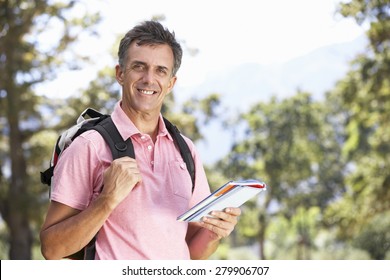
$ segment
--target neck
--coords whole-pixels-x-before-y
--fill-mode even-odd
[[[139,118],[132,119],[134,118],[130,118],[139,131],[144,134],[148,134],[155,143],[157,137],[159,126],[158,128],[159,122],[159,117],[151,119]]]
[[[125,110],[127,109],[122,107],[124,111],[129,118],[134,124],[142,134],[149,134],[152,139],[155,143],[157,136],[158,132],[159,118],[160,114],[158,113],[150,113],[138,112],[131,110]]]

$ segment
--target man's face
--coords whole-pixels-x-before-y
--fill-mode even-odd
[[[126,113],[137,114],[159,114],[161,110],[162,104],[165,97],[172,89],[176,81],[176,77],[172,76],[172,72],[174,61],[174,57],[171,48],[167,45],[144,45],[140,46],[133,42],[128,49],[127,58],[125,69],[121,69],[118,65],[116,68],[116,78],[123,88],[122,107]]]

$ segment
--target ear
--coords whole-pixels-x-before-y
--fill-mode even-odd
[[[174,76],[170,78],[169,86],[168,87],[168,92],[169,94],[172,90],[176,82],[177,78],[178,77]]]
[[[123,72],[121,67],[119,66],[121,65],[116,65],[115,69],[116,71],[116,79],[120,85],[123,85],[124,76],[124,72]]]

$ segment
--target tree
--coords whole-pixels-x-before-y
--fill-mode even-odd
[[[377,215],[371,219],[362,227],[362,231],[359,232],[355,240],[353,240],[353,244],[357,247],[367,251],[370,255],[372,259],[382,260],[385,259],[386,255],[390,250],[390,220],[389,213],[383,213],[378,215]]]
[[[69,46],[75,43],[77,39],[82,33],[91,31],[90,27],[94,25],[100,18],[96,15],[85,15],[80,18],[70,17],[70,13],[83,2],[77,1],[62,2],[38,0],[34,1],[20,0],[1,0],[0,5],[0,110],[0,127],[2,131],[0,142],[1,173],[0,212],[8,228],[9,248],[9,259],[31,259],[31,248],[34,240],[31,219],[37,205],[42,205],[37,177],[38,172],[32,163],[37,163],[36,152],[42,148],[42,138],[37,137],[36,133],[42,130],[44,118],[41,114],[42,106],[44,99],[34,94],[34,85],[55,76],[55,71],[57,66],[76,68],[81,61],[77,54],[68,51]],[[50,45],[42,44],[43,39],[54,39]]]
[[[358,23],[368,27],[367,35],[370,40],[365,53],[360,55],[351,63],[351,69],[344,79],[339,81],[328,97],[341,108],[337,115],[344,115],[345,133],[345,141],[342,154],[349,163],[349,168],[346,177],[348,192],[343,198],[332,205],[327,212],[327,220],[330,224],[340,226],[339,237],[344,240],[361,236],[360,231],[366,232],[377,216],[390,210],[390,87],[390,1],[386,0],[370,1],[354,0],[340,5],[340,12],[343,16],[355,18]],[[377,234],[382,235],[384,231],[378,228]],[[373,249],[367,249],[373,257],[379,256],[371,253]],[[371,228],[369,233],[373,234],[376,228]],[[368,248],[367,245],[359,248]]]
[[[278,213],[289,219],[293,217],[299,207],[309,208],[315,206],[323,210],[331,200],[343,193],[343,175],[344,163],[339,157],[340,149],[328,109],[323,103],[313,100],[308,93],[298,92],[294,97],[280,101],[274,98],[268,103],[259,103],[252,106],[248,112],[242,115],[245,129],[245,134],[242,140],[237,141],[232,148],[231,153],[223,160],[219,161],[219,168],[225,171],[225,175],[232,174],[239,178],[261,178],[270,186],[264,194],[265,198],[261,203],[252,205],[252,211],[257,211],[258,221],[258,230],[255,235],[260,245],[260,255],[262,259],[266,258],[264,249],[266,231],[269,220],[269,212]],[[276,206],[275,210],[270,210],[271,203]],[[250,210],[245,208],[244,215]],[[239,220],[245,221],[247,219],[243,218]],[[240,227],[246,227],[242,223]]]
[[[321,227],[320,226],[320,209],[317,207],[310,207],[309,209],[305,209],[302,207],[298,207],[294,216],[289,219],[282,215],[278,215],[274,217],[271,222],[267,234],[267,243],[270,245],[266,248],[268,253],[272,259],[311,259],[313,252],[316,248],[315,244],[315,240]]]

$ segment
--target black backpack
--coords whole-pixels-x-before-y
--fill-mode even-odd
[[[134,147],[130,138],[124,140],[120,134],[112,120],[110,115],[104,114],[91,108],[87,108],[79,117],[76,124],[61,134],[58,139],[53,150],[52,158],[50,163],[50,167],[41,173],[41,182],[50,186],[54,170],[59,159],[62,153],[72,142],[76,137],[89,130],[93,129],[99,132],[109,146],[112,154],[113,160],[124,156],[128,156],[135,159]],[[171,135],[186,165],[192,181],[192,192],[194,191],[195,177],[195,165],[189,148],[186,142],[182,136],[178,128],[167,120],[168,119],[163,118],[165,124],[168,131]],[[72,259],[94,259],[95,253],[95,237],[89,244],[82,250],[68,257]]]

